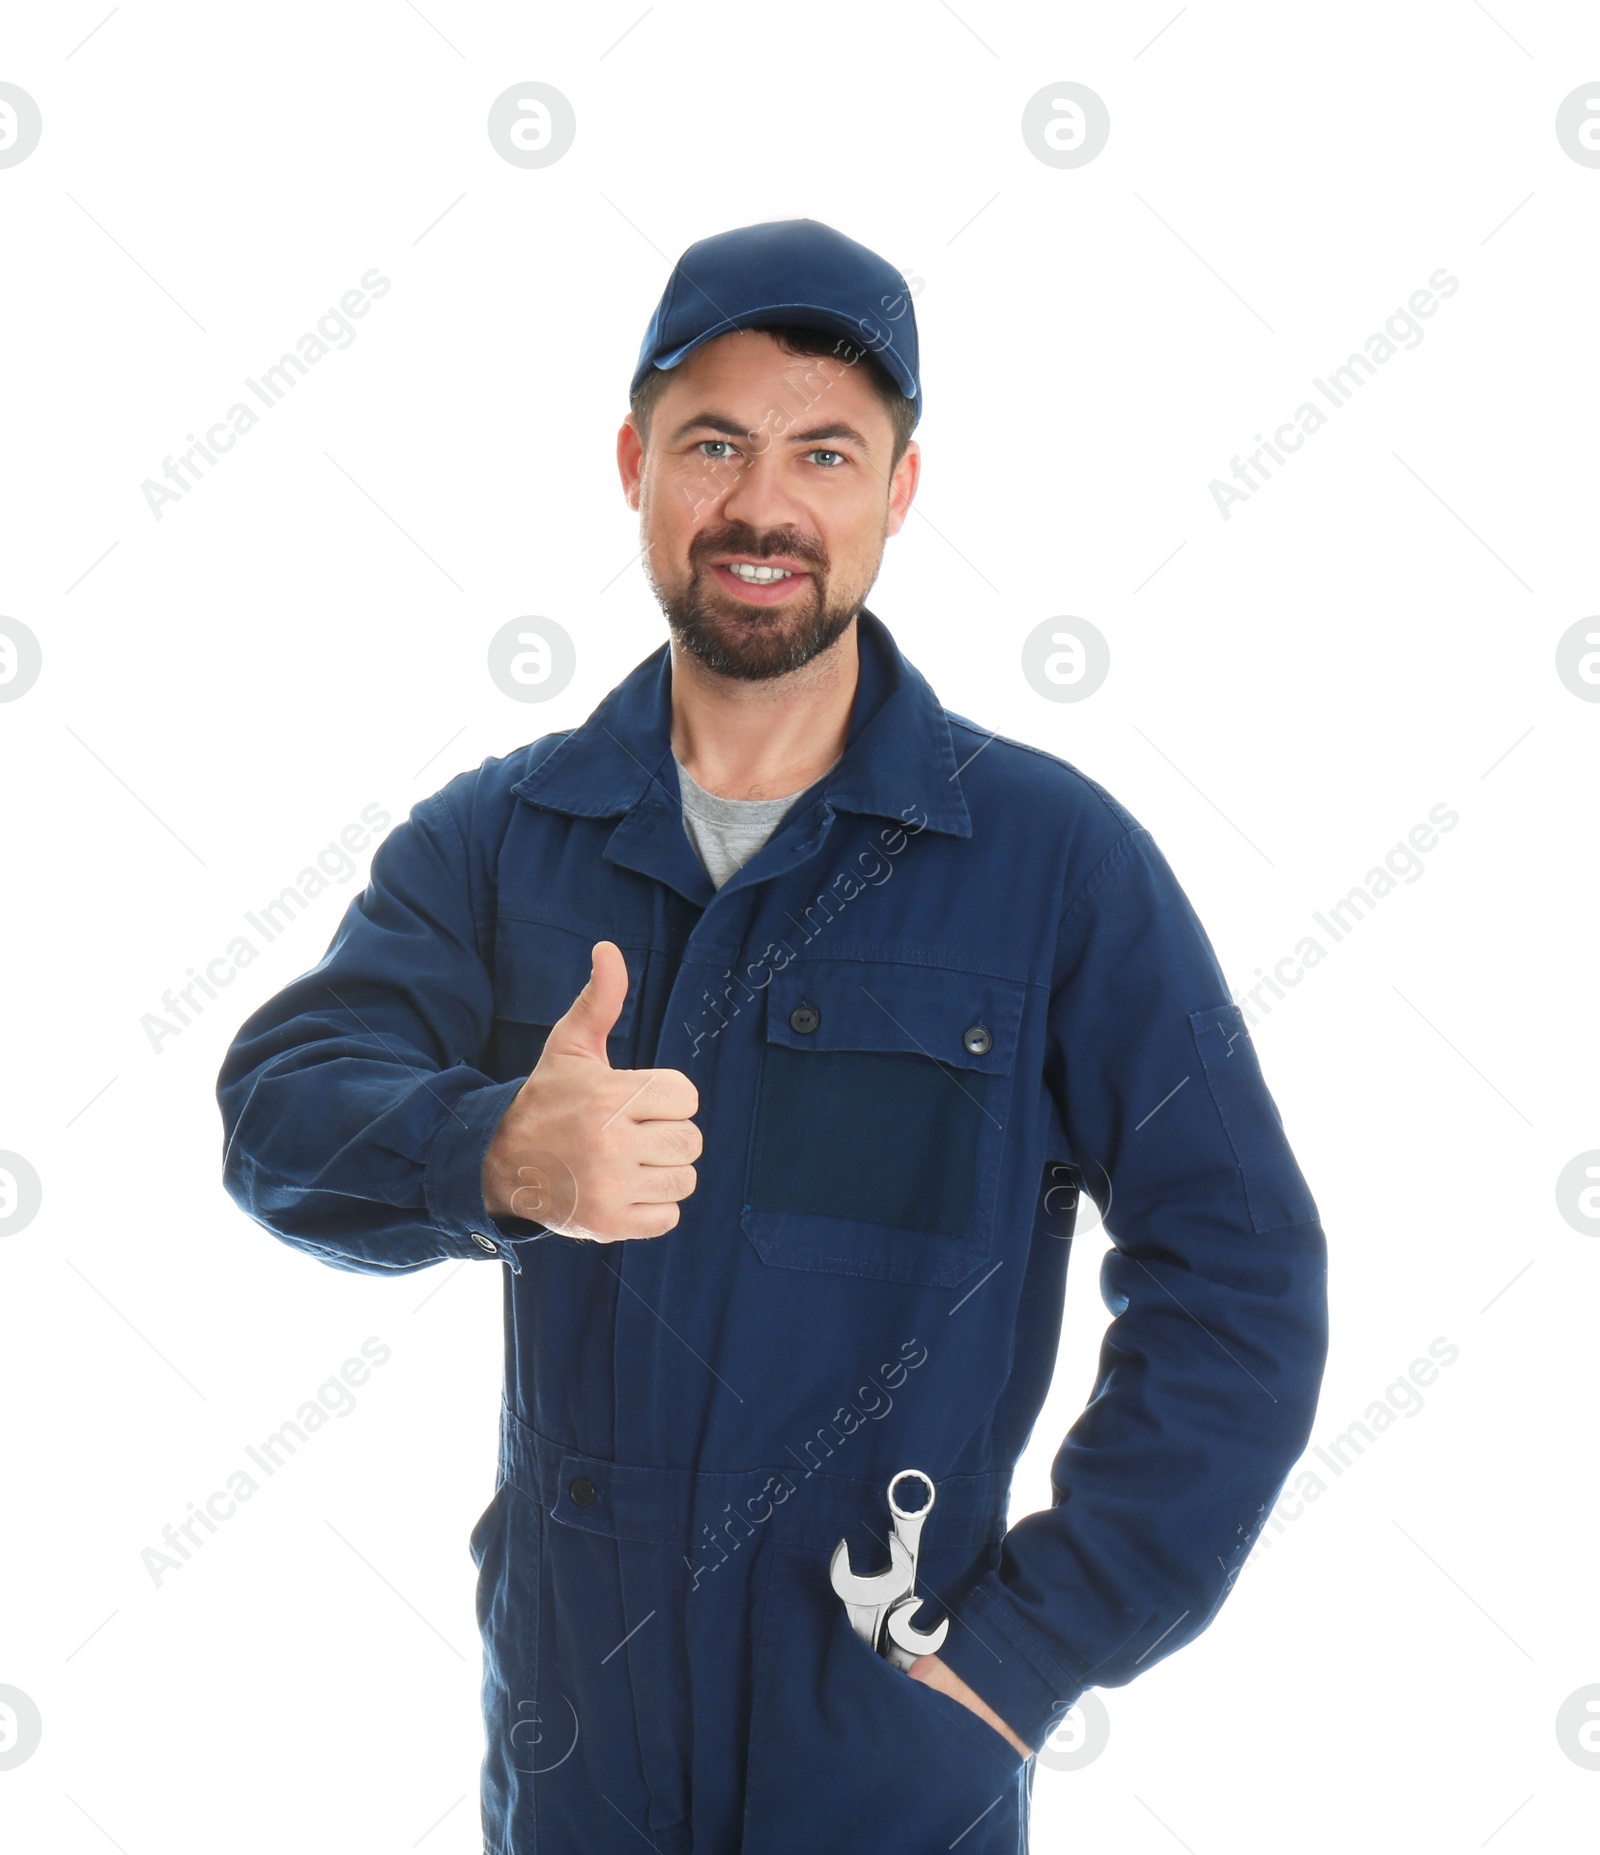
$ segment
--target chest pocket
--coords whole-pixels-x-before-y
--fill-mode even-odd
[[[614,933],[587,934],[541,922],[502,917],[496,924],[493,967],[495,1004],[485,1071],[496,1081],[525,1076],[536,1066],[551,1028],[569,1009],[588,980],[592,947],[600,939],[615,939]],[[608,1055],[613,1067],[631,1067],[646,953],[643,949],[623,948],[631,983],[623,1007],[608,1039]]]
[[[767,992],[765,1032],[741,1215],[744,1230],[768,1265],[932,1285],[955,1285],[970,1276],[989,1255],[1025,987],[1022,983],[944,969],[876,962],[818,960],[776,974]]]

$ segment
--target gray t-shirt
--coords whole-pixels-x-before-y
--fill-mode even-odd
[[[714,884],[718,889],[765,844],[800,793],[768,800],[729,799],[710,794],[693,779],[674,755],[682,800],[684,827]]]

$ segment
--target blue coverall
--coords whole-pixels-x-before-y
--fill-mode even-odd
[[[1061,759],[949,713],[874,613],[860,612],[858,685],[845,753],[723,888],[714,890],[684,831],[670,739],[671,656],[664,642],[584,722],[457,776],[388,834],[323,959],[242,1025],[218,1080],[228,1191],[267,1230],[333,1267],[394,1276],[458,1257],[503,1263],[506,1356],[498,1486],[471,1534],[484,1653],[482,1802],[488,1855],[796,1855],[1025,1850],[1034,1766],[970,1709],[899,1671],[853,1632],[827,1571],[841,1536],[859,1572],[884,1565],[889,1477],[916,1467],[938,1486],[921,1545],[922,1629],[952,1617],[943,1658],[1036,1750],[1084,1688],[1123,1684],[1204,1630],[1223,1601],[1310,1429],[1326,1351],[1326,1251],[1319,1216],[1203,928],[1151,835],[1105,789]],[[495,1126],[585,982],[595,940],[621,946],[631,985],[608,1049],[613,1068],[675,1067],[697,1084],[703,1152],[677,1227],[662,1238],[600,1245],[486,1213],[480,1171]],[[1054,1457],[1052,1506],[1006,1528],[1009,1483],[1051,1381],[1079,1191],[1096,1199],[1110,1240],[1099,1283],[1111,1320],[1090,1399]]]

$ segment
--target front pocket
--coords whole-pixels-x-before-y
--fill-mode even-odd
[[[828,1580],[826,1551],[775,1545],[755,1649],[754,1702],[747,1760],[744,1846],[767,1855],[816,1855],[816,1851],[914,1851],[922,1855],[959,1846],[959,1855],[1013,1855],[1022,1844],[1030,1766],[1000,1734],[957,1701],[895,1668],[856,1635]],[[968,1555],[923,1554],[927,1573],[919,1582],[931,1597],[940,1585],[941,1562]]]
[[[494,1012],[485,1070],[494,1080],[509,1080],[529,1074],[537,1064],[552,1026],[568,1011],[589,979],[593,944],[616,936],[604,930],[590,934],[548,923],[503,916],[496,922],[493,954]],[[613,1067],[630,1067],[635,1047],[639,997],[647,956],[646,949],[623,948],[630,986],[616,1023],[608,1037],[608,1055]]]
[[[1021,982],[941,968],[852,960],[816,960],[786,968],[771,983],[741,1215],[744,1229],[761,1258],[771,1265],[914,1283],[951,1286],[968,1278],[989,1256],[1025,990]]]

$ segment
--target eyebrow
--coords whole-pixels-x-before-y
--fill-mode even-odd
[[[680,425],[672,434],[670,442],[676,444],[694,430],[705,429],[731,439],[742,440],[755,435],[748,426],[721,414],[706,412],[695,415]],[[862,433],[846,423],[834,421],[811,427],[803,431],[788,431],[782,435],[791,443],[814,444],[827,440],[842,439],[852,442],[869,455],[872,448]]]

